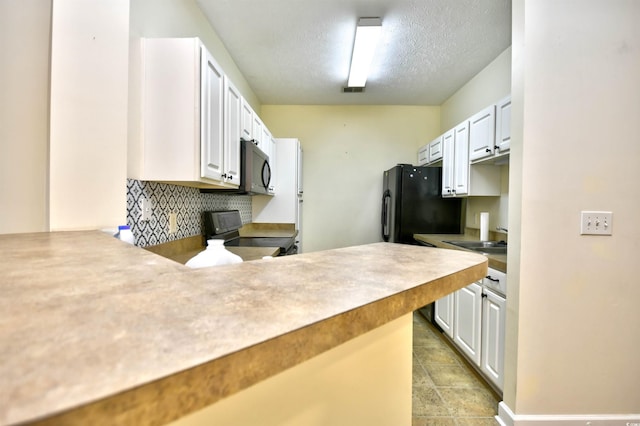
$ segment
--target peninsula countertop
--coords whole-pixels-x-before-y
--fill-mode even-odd
[[[87,424],[103,422],[136,424],[168,422],[224,398],[412,311],[485,276],[488,260],[480,254],[385,243],[379,243],[194,270],[145,250],[127,244],[98,231],[0,235],[0,402],[0,424],[41,422],[47,424]]]

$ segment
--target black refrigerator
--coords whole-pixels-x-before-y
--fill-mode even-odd
[[[442,167],[420,167],[404,164],[400,164],[384,172],[383,179],[382,211],[381,218],[383,241],[408,244],[417,244],[413,237],[415,233],[430,234],[456,234],[463,233],[465,210],[465,200],[460,198],[442,198],[441,194],[442,180]]]

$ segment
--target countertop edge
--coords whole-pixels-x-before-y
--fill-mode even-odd
[[[487,270],[487,261],[412,288],[324,320],[309,325],[220,358],[99,400],[62,412],[32,423],[46,425],[99,423],[103,421],[121,424],[164,424],[203,408],[290,368],[415,310],[484,277]],[[264,369],[263,359],[275,360],[268,370]],[[239,364],[249,366],[242,370],[242,377],[237,374]],[[284,358],[283,352],[290,354]],[[334,333],[339,329],[343,333]],[[323,336],[319,342],[317,336]],[[361,327],[355,328],[354,323]]]

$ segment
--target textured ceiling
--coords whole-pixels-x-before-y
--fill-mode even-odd
[[[511,0],[196,0],[262,104],[356,104],[439,105],[493,60],[511,44]],[[383,32],[364,93],[341,93],[346,84],[356,23],[359,17],[381,17]]]

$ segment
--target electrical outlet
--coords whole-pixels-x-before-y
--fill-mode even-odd
[[[172,212],[170,213],[169,214],[169,234],[173,234],[177,232],[177,213],[173,212]]]
[[[148,221],[151,219],[152,211],[151,201],[143,197],[139,199],[139,206],[141,214],[140,219],[141,217],[141,221]]]
[[[581,235],[612,235],[612,212],[602,211],[581,211]]]

